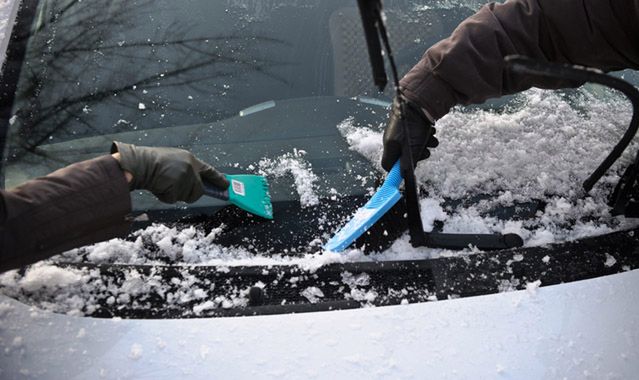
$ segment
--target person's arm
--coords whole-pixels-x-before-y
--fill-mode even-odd
[[[572,82],[506,75],[504,68],[504,57],[511,55],[524,55],[539,61],[578,64],[608,71],[639,67],[639,0],[509,0],[502,4],[491,3],[481,8],[478,12],[461,23],[450,36],[431,47],[420,60],[400,81],[401,92],[408,106],[403,118],[410,132],[409,138],[414,164],[430,155],[428,148],[435,148],[439,142],[433,137],[435,131],[433,124],[457,104],[480,103],[490,98],[523,91],[531,87],[551,88],[574,87]],[[395,101],[383,139],[384,149],[380,163],[387,172],[401,155],[404,137]]]
[[[182,149],[163,147],[143,147],[116,142],[112,145],[112,154],[71,165],[45,176],[31,180],[16,188],[8,190],[0,190],[0,272],[24,266],[73,248],[126,235],[130,224],[125,218],[131,211],[130,190],[139,189],[149,190],[163,202],[172,203],[179,201],[194,202],[203,195],[203,180],[224,190],[230,186],[224,175],[198,159],[191,153]]]
[[[545,88],[559,88],[572,85],[561,81],[541,82],[526,78],[514,78],[504,75],[503,57],[515,54],[528,56],[537,60],[576,64],[597,68],[608,71],[639,67],[639,0],[511,0],[501,4],[490,3],[459,25],[450,37],[441,41],[429,49],[418,63],[402,78],[400,85],[406,98],[426,111],[433,121],[442,117],[456,104],[480,103],[489,98],[519,92],[534,86]]]
[[[127,180],[116,158],[109,155],[71,165],[40,178],[34,179],[16,188],[0,191],[0,200],[4,211],[0,213],[0,272],[26,265],[75,247],[126,235],[130,224],[125,218],[131,211],[131,202]]]

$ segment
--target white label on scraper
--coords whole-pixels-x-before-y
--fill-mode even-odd
[[[245,196],[245,188],[243,183],[239,181],[235,180],[233,180],[231,181],[233,192],[241,196]]]

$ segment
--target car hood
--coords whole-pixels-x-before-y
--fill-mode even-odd
[[[6,378],[33,376],[51,379],[118,378],[209,378],[213,375],[222,378],[265,378],[273,376],[288,378],[312,376],[362,378],[391,376],[397,378],[492,378],[503,376],[520,379],[578,377],[587,374],[595,378],[617,377],[632,378],[639,369],[639,318],[639,293],[634,291],[639,280],[639,271],[633,271],[567,284],[538,288],[532,284],[527,290],[429,303],[321,313],[216,319],[168,320],[133,320],[80,318],[41,311],[0,295],[0,311],[3,319],[0,341],[3,353],[2,376]]]

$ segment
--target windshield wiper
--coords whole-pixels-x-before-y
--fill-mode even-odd
[[[619,158],[633,140],[639,128],[639,91],[631,84],[621,79],[608,75],[597,69],[565,64],[538,62],[522,56],[510,56],[505,58],[507,70],[516,74],[573,81],[578,85],[585,83],[596,83],[618,91],[624,94],[632,104],[633,112],[631,121],[625,133],[609,154],[597,168],[583,183],[584,190],[587,194],[601,178]],[[612,210],[612,215],[624,215],[630,217],[639,217],[639,211],[639,183],[639,150],[634,161],[625,171],[611,195],[608,203]]]

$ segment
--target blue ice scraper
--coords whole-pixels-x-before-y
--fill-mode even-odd
[[[368,202],[356,212],[350,221],[341,229],[324,245],[324,249],[336,252],[341,252],[379,220],[382,216],[400,200],[401,194],[398,188],[402,182],[400,167],[400,161],[398,160],[391,169],[382,185]]]

